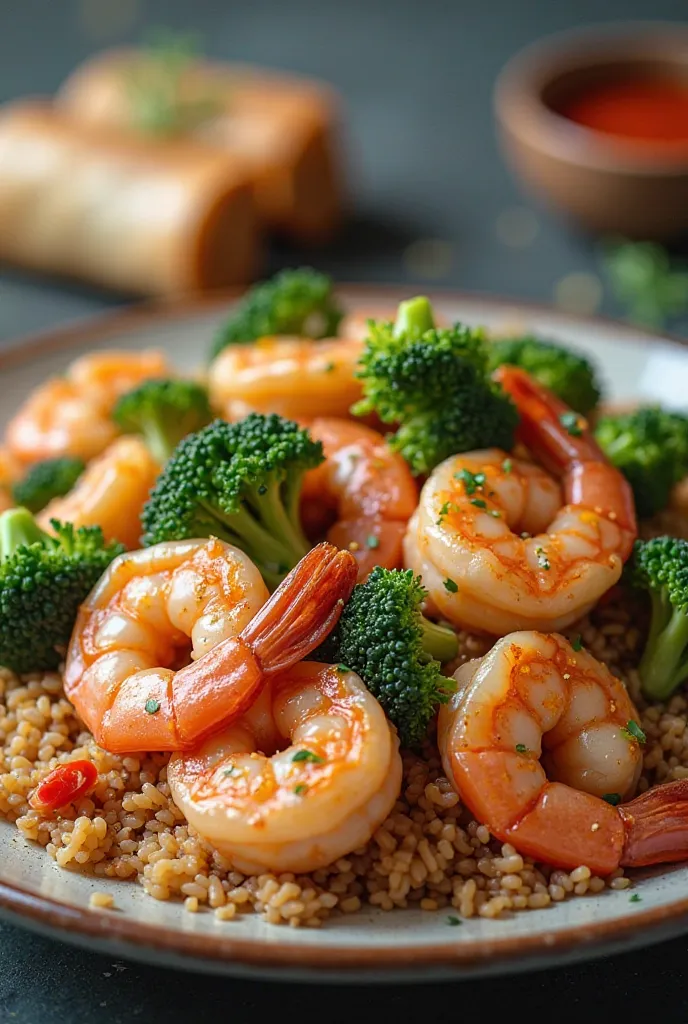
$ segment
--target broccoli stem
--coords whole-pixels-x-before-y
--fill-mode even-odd
[[[226,518],[219,518],[216,510],[202,503],[221,528],[221,538],[240,548],[255,562],[263,567],[262,574],[268,588],[273,591],[282,580],[286,571],[306,553],[310,545],[306,543],[303,551],[297,553],[286,544],[281,543],[253,514],[254,502]],[[262,503],[254,507],[263,511],[264,496],[255,500]]]
[[[638,669],[641,681],[641,688],[644,695],[650,700],[665,701],[688,676],[688,616],[685,612],[677,610],[672,614],[664,627],[660,629],[653,629],[649,638]]]
[[[256,512],[261,523],[272,537],[278,537],[285,542],[283,549],[288,556],[287,566],[295,565],[310,549],[310,545],[302,532],[298,518],[292,518],[294,506],[294,494],[289,494],[289,507],[285,506],[283,499],[283,488],[281,482],[273,481],[262,494],[254,490],[253,495],[249,500]]]
[[[0,560],[9,558],[19,546],[37,543],[43,544],[52,539],[39,528],[34,517],[28,509],[20,507],[8,510],[0,516]]]
[[[143,423],[142,430],[145,442],[151,454],[156,462],[160,465],[164,465],[171,456],[178,442],[179,438],[170,443],[169,433],[160,422],[154,420],[150,420]]]
[[[401,302],[398,308],[396,320],[394,326],[394,336],[399,337],[407,337],[409,341],[417,340],[427,331],[435,328],[432,307],[428,298],[420,296]]]
[[[420,621],[422,632],[422,647],[428,655],[443,664],[454,659],[458,652],[458,639],[453,630],[432,622],[421,614]]]

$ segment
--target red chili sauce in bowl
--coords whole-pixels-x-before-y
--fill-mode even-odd
[[[688,152],[688,78],[651,76],[630,73],[617,78],[587,83],[556,105],[556,113],[583,127],[611,137],[615,143],[659,149],[665,157],[673,152],[684,157]]]

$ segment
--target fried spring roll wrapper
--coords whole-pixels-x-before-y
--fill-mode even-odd
[[[262,219],[270,226],[306,241],[319,242],[331,235],[341,218],[342,197],[337,142],[338,102],[326,86],[305,79],[268,72],[248,66],[197,61],[180,73],[179,97],[189,105],[205,106],[209,112],[185,127],[188,134],[248,160],[254,173],[257,202]],[[64,83],[57,97],[57,103],[79,120],[141,131],[132,83],[154,83],[160,67],[155,58],[140,50],[108,50],[80,66]]]
[[[158,145],[101,128],[76,124],[45,101],[14,103],[0,109],[0,259],[39,271],[85,279],[107,287],[145,295],[166,296],[249,282],[256,270],[259,252],[258,224],[252,187],[244,165],[212,148],[171,141]]]

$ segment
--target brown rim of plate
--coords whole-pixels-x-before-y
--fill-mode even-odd
[[[616,147],[601,133],[574,123],[548,107],[541,96],[548,85],[569,72],[586,70],[606,63],[642,66],[644,62],[664,63],[669,68],[682,64],[688,69],[688,27],[685,23],[665,21],[631,21],[623,23],[610,23],[567,30],[549,35],[526,46],[509,59],[498,76],[494,89],[494,104],[499,119],[506,128],[519,124],[515,132],[528,138],[529,144],[569,163],[624,174],[664,177],[686,175],[687,161],[671,155],[664,159],[655,152],[645,152],[642,147]]]
[[[488,961],[505,969],[516,969],[520,961],[534,960],[539,954],[583,957],[605,943],[618,946],[648,944],[684,930],[688,920],[688,896],[661,907],[631,910],[626,917],[529,935],[458,943],[449,941],[404,948],[391,944],[362,948],[319,945],[309,946],[279,941],[279,929],[269,941],[253,940],[221,934],[203,934],[145,924],[118,913],[71,906],[0,880],[0,910],[34,927],[69,933],[74,940],[112,940],[154,951],[192,957],[200,963],[223,962],[250,967],[295,969],[367,973],[443,969],[487,968]],[[147,303],[95,317],[65,327],[19,339],[0,353],[0,371],[15,366],[45,352],[69,347],[163,321],[216,310],[241,295],[239,289],[221,294],[162,303]],[[636,329],[618,320],[565,313],[550,306],[481,294],[431,289],[428,297],[447,302],[478,302],[516,312],[545,313],[585,325],[606,324],[628,332]],[[416,289],[412,286],[379,286],[341,283],[338,287],[346,298],[367,307],[397,302]],[[637,330],[654,340],[686,347],[684,339]]]
[[[104,313],[77,319],[60,327],[21,336],[9,342],[0,342],[0,370],[10,369],[44,353],[65,349],[126,331],[139,329],[155,323],[215,311],[236,300],[245,292],[246,288],[234,288],[218,292],[164,301],[156,300],[138,302]],[[436,288],[424,288],[422,284],[376,286],[371,284],[338,282],[337,289],[342,292],[346,300],[351,296],[355,308],[358,303],[366,310],[372,307],[398,304],[411,293],[427,295],[431,301],[480,303],[519,313],[543,314],[593,328],[600,324],[635,333],[649,342],[658,341],[686,348],[688,339],[668,332],[659,333],[617,318],[600,315],[575,314],[548,304],[478,292]]]

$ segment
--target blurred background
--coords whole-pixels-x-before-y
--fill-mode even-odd
[[[269,239],[260,277],[277,268],[307,262],[342,279],[483,291],[553,303],[570,310],[634,316],[634,310],[611,289],[599,238],[580,231],[521,188],[504,163],[496,142],[492,97],[496,77],[507,60],[523,46],[552,32],[624,19],[685,20],[685,0],[573,0],[488,0],[478,5],[460,0],[349,0],[345,3],[305,0],[237,0],[233,2],[169,0],[25,0],[20,4],[3,4],[0,38],[0,101],[53,93],[81,61],[103,48],[146,41],[156,28],[194,34],[199,51],[212,59],[235,60],[315,77],[330,84],[342,98],[342,135],[349,207],[340,233],[323,247],[313,248],[288,240]],[[125,301],[126,295],[6,268],[0,275],[0,338],[47,328]],[[665,304],[669,325],[683,329],[682,300]],[[673,291],[688,299],[688,277],[673,280]],[[681,250],[672,253],[672,273],[681,273]],[[0,147],[0,189],[3,157]]]

